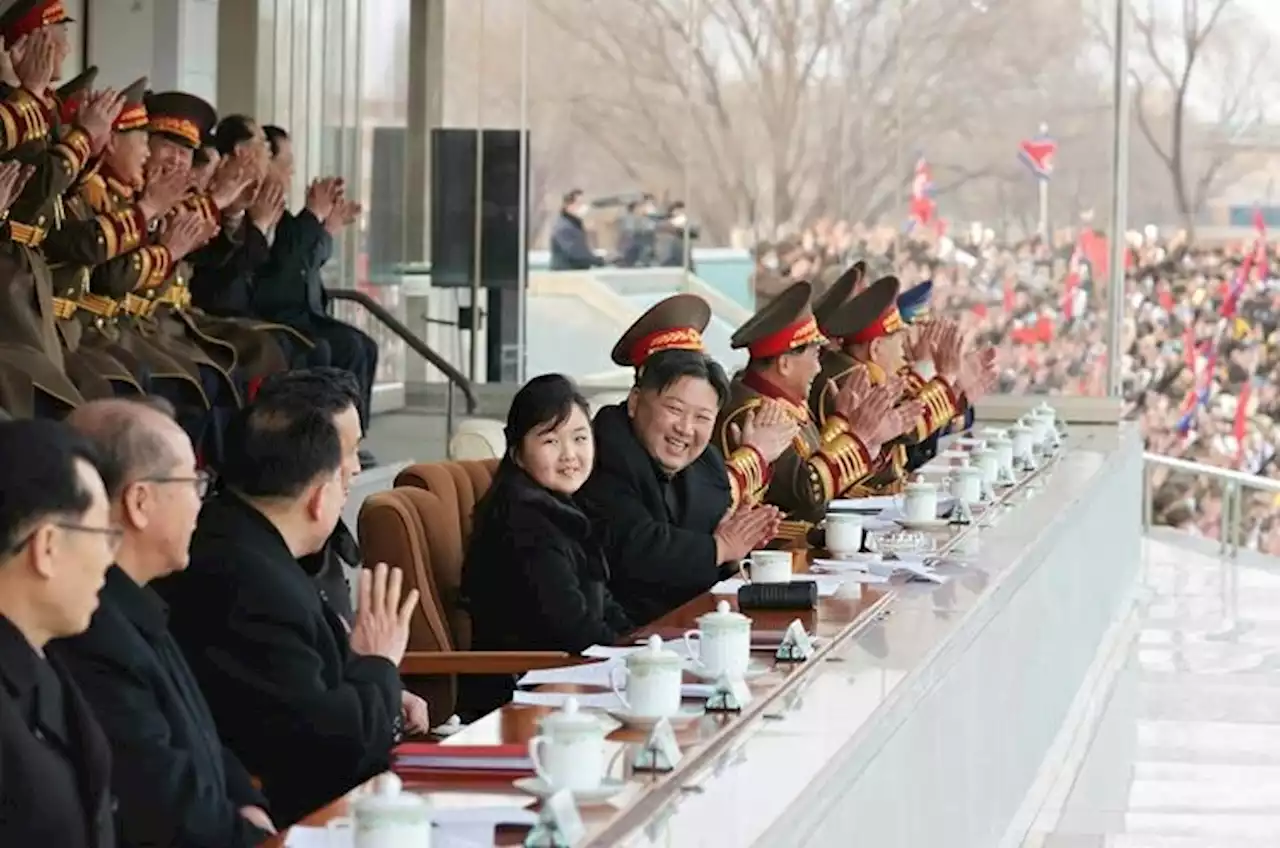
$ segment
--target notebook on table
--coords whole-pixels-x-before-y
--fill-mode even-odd
[[[426,742],[410,742],[398,746],[393,752],[392,770],[401,775],[418,776],[469,776],[502,778],[507,777],[514,778],[534,773],[527,745],[518,743],[494,745],[448,745]]]

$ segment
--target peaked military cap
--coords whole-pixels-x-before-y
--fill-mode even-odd
[[[125,132],[148,129],[149,123],[149,116],[144,100],[147,84],[147,78],[143,77],[132,83],[121,92],[125,100],[124,106],[113,124],[113,130],[117,132]]]
[[[611,354],[612,361],[617,365],[640,367],[653,355],[662,351],[677,349],[700,351],[705,350],[701,334],[710,322],[711,308],[707,301],[695,294],[675,294],[657,303],[638,318],[616,343]]]
[[[810,283],[801,281],[792,285],[761,309],[733,334],[730,345],[735,349],[746,348],[752,359],[763,359],[779,356],[793,350],[826,341],[819,329],[810,306],[812,287]]]
[[[823,334],[831,338],[852,339],[865,331],[884,315],[887,308],[894,303],[899,291],[899,282],[896,277],[889,276],[882,278],[829,312],[826,323],[819,326]]]
[[[867,268],[865,261],[859,260],[847,269],[820,295],[814,299],[812,307],[815,318],[824,334],[831,336],[826,327],[826,319],[837,309],[852,297],[855,290],[866,276]]]
[[[886,287],[890,289],[892,293],[878,315],[861,329],[845,337],[845,341],[853,343],[867,343],[875,339],[887,336],[904,329],[906,325],[903,321],[898,309],[897,300],[900,284],[897,278],[890,276],[878,281],[873,287],[878,286],[886,280],[891,281]]]
[[[73,122],[76,113],[94,84],[99,71],[98,66],[90,66],[79,74],[56,89],[56,96],[59,106],[59,119],[64,124],[69,124]]]
[[[18,39],[31,34],[44,27],[73,21],[66,11],[62,0],[16,0],[0,12],[0,34],[4,38],[6,45],[12,46]]]
[[[145,105],[149,120],[148,131],[164,136],[192,149],[198,148],[217,122],[217,113],[211,105],[200,97],[185,92],[172,91],[151,94],[145,98]]]
[[[921,318],[927,317],[929,313],[929,303],[933,288],[932,280],[927,280],[899,294],[897,298],[897,307],[903,321],[910,324]]]

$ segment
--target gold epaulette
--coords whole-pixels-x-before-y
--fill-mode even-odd
[[[126,295],[122,303],[123,310],[128,314],[137,317],[147,317],[151,315],[154,310],[155,302],[146,298],[135,295],[130,293]]]
[[[120,304],[116,301],[107,297],[90,293],[81,295],[76,305],[95,315],[104,318],[114,318],[120,309]]]
[[[77,306],[76,302],[65,298],[53,297],[53,306],[54,316],[59,319],[68,319],[74,316],[77,310]]]
[[[47,233],[43,228],[18,222],[10,219],[8,223],[10,236],[13,241],[29,247],[37,247],[45,238]]]

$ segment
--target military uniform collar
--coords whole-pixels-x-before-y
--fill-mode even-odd
[[[807,405],[802,401],[798,401],[759,372],[747,369],[742,377],[742,381],[745,386],[763,396],[774,400],[782,404],[797,420],[804,421],[809,420],[809,411]]]
[[[110,172],[108,168],[104,165],[101,170],[101,175],[104,180],[107,187],[112,193],[126,200],[132,199],[135,193],[134,187],[119,179]]]

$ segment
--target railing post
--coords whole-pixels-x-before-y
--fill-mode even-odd
[[[1233,558],[1238,557],[1244,526],[1244,517],[1243,500],[1246,489],[1244,485],[1237,482],[1234,486],[1233,496],[1232,543],[1231,554]]]
[[[454,383],[446,380],[446,459],[452,459],[451,451],[452,449],[452,438],[454,430]]]
[[[1224,489],[1222,503],[1222,510],[1220,518],[1220,553],[1225,556],[1229,553],[1231,545],[1231,536],[1235,523],[1233,515],[1236,491],[1238,487],[1234,480],[1224,480]]]
[[[1143,484],[1142,488],[1143,508],[1142,512],[1144,533],[1150,530],[1153,525],[1153,498],[1151,490],[1152,464],[1144,459],[1143,468]]]

